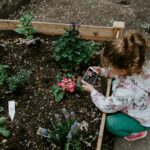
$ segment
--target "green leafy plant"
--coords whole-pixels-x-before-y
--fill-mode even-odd
[[[33,34],[37,32],[38,31],[34,29],[32,25],[32,21],[34,17],[31,12],[27,12],[24,16],[21,17],[19,21],[20,21],[20,25],[19,23],[18,28],[15,29],[16,32],[25,36],[27,40],[32,40],[33,38]]]
[[[60,145],[65,150],[73,149],[77,150],[81,150],[80,143],[80,136],[78,124],[77,120],[75,116],[74,112],[72,112],[69,114],[67,110],[64,108],[61,110],[65,117],[65,119],[63,122],[60,118],[58,114],[55,114],[55,119],[51,120],[51,130],[48,131],[48,136],[52,142],[56,144],[56,145]]]
[[[99,46],[96,42],[92,41],[88,41],[82,40],[79,38],[79,32],[75,23],[74,25],[73,23],[72,28],[71,28],[67,30],[66,31],[64,35],[60,37],[57,41],[54,42],[53,47],[53,56],[57,63],[64,68],[68,69],[72,69],[77,68],[83,65],[86,65],[89,61],[91,57],[95,52]]]
[[[0,65],[0,87],[3,87],[6,81],[7,77],[7,71],[5,70],[9,67],[6,65]]]
[[[5,124],[7,120],[7,118],[5,117],[0,117],[0,134],[4,136],[5,137],[9,137],[10,135],[9,129],[8,131],[5,127]],[[4,110],[3,107],[0,107],[0,112],[2,112]]]
[[[28,72],[26,69],[20,69],[17,73],[17,74],[8,78],[7,83],[8,81],[8,86],[11,91],[14,92],[20,87],[23,85],[24,85],[24,84],[28,79],[31,73],[30,69]]]
[[[76,89],[77,90],[82,90],[81,85],[81,83],[76,80],[72,74],[67,74],[62,77],[58,74],[56,77],[56,79],[57,83],[52,86],[51,90],[55,98],[55,101],[59,102],[64,98],[65,94],[72,93],[74,93]]]

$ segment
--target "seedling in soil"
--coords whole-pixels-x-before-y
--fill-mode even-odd
[[[0,117],[0,134],[5,137],[9,137],[10,136],[10,132],[5,128],[5,124],[7,120],[6,117]],[[0,112],[2,112],[4,110],[3,107],[0,107]]]
[[[28,45],[33,43],[36,42],[37,38],[36,39],[32,39],[34,38],[33,35],[34,34],[38,31],[37,30],[33,28],[32,23],[32,19],[33,21],[34,17],[31,12],[27,12],[27,14],[26,14],[20,18],[20,24],[16,27],[19,27],[15,29],[16,32],[20,34],[25,36],[26,40],[26,44]]]
[[[2,88],[6,86],[7,87],[8,87],[10,91],[6,91],[5,93],[7,94],[11,94],[11,93],[16,91],[19,88],[24,85],[24,84],[28,79],[31,73],[31,70],[27,71],[27,70],[21,68],[17,73],[16,75],[13,75],[9,77],[6,69],[10,66],[4,65],[0,65],[0,87],[2,87]]]
[[[24,85],[24,84],[28,79],[31,73],[30,69],[29,71],[28,71],[24,69],[20,69],[18,73],[17,71],[17,74],[8,78],[7,81],[9,89],[13,92],[14,92],[20,87]]]

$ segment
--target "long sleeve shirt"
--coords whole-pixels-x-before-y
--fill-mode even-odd
[[[93,90],[91,93],[92,100],[95,105],[103,112],[110,113],[114,113],[118,111],[120,111],[134,118],[138,121],[144,126],[150,127],[150,63],[146,63],[148,64],[143,67],[143,72],[140,74],[134,74],[131,76],[116,77],[115,81],[113,82],[112,89],[112,95],[108,97],[107,98],[96,90]],[[103,69],[101,74],[107,76],[108,71]]]

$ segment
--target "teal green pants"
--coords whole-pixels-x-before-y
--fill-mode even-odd
[[[133,118],[129,116],[119,112],[117,113],[111,114],[107,114],[106,121],[106,127],[108,131],[118,136],[127,136],[133,133],[135,133],[143,131],[150,129],[150,127],[145,127],[143,126],[137,121]]]

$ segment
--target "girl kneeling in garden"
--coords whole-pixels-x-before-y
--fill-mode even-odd
[[[112,133],[118,136],[122,136],[127,140],[131,141],[145,137],[147,134],[147,130],[150,129],[150,62],[145,61],[145,52],[147,48],[146,41],[141,34],[137,32],[134,32],[127,35],[122,39],[116,39],[108,43],[105,48],[101,54],[101,58],[102,64],[105,68],[95,67],[95,68],[99,74],[107,77],[110,76],[114,78],[112,88],[112,92],[111,96],[107,97],[107,98],[103,95],[95,90],[93,86],[82,80],[83,85],[83,89],[91,93],[92,100],[95,105],[103,112],[109,113],[106,119],[106,128]]]

